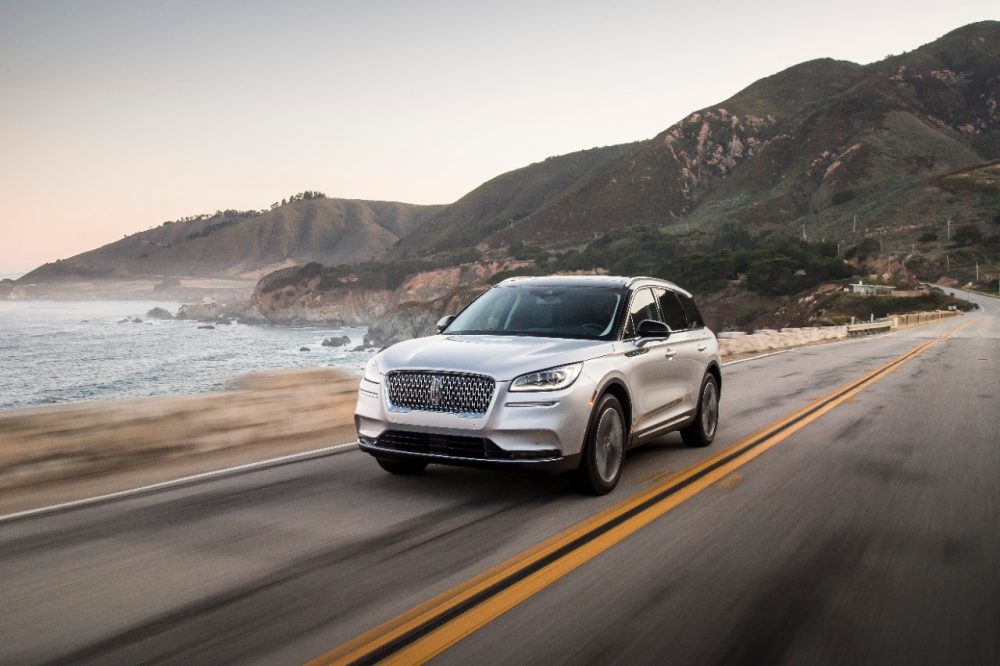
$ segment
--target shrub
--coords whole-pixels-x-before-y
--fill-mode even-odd
[[[835,206],[841,205],[855,199],[858,195],[858,191],[851,189],[839,191],[834,193],[831,198],[831,203]]]
[[[959,227],[953,235],[953,239],[956,246],[967,246],[983,242],[984,234],[977,226],[970,224],[966,224]]]

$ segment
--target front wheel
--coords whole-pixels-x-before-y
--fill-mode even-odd
[[[582,493],[594,495],[603,495],[614,489],[620,478],[624,456],[626,436],[624,414],[619,401],[612,395],[604,395],[592,415],[583,450],[579,467],[575,470],[573,479],[575,487]]]
[[[383,458],[376,458],[378,465],[386,471],[396,475],[413,475],[420,474],[427,466],[426,462],[415,460],[407,460]]]
[[[681,430],[682,439],[688,447],[704,447],[710,445],[714,439],[718,427],[719,411],[719,393],[717,379],[711,374],[706,374],[702,384],[697,411],[693,422]]]

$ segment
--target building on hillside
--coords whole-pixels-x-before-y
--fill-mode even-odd
[[[849,284],[850,292],[855,295],[866,296],[888,296],[893,295],[895,287],[884,285],[878,285],[864,284],[860,281],[856,284]]]

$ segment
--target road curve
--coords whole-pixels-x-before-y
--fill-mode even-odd
[[[807,348],[728,366],[724,372],[722,427],[712,448],[687,450],[675,434],[630,454],[621,485],[610,497],[585,498],[572,494],[565,479],[545,475],[432,467],[423,478],[392,477],[381,472],[368,457],[354,450],[0,525],[0,663],[300,663],[315,658],[643,491],[653,489],[748,436],[961,325],[961,331],[920,351],[710,485],[551,580],[476,630],[452,635],[440,663],[1000,663],[1000,445],[1000,300],[971,295],[984,309],[962,318],[883,336]]]

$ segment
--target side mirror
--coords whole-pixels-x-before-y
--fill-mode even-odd
[[[437,334],[443,332],[451,323],[455,319],[456,315],[447,315],[439,320],[436,325]]]
[[[666,324],[662,322],[654,320],[647,319],[640,322],[637,328],[637,336],[640,338],[646,338],[665,339],[669,337],[670,331]]]

